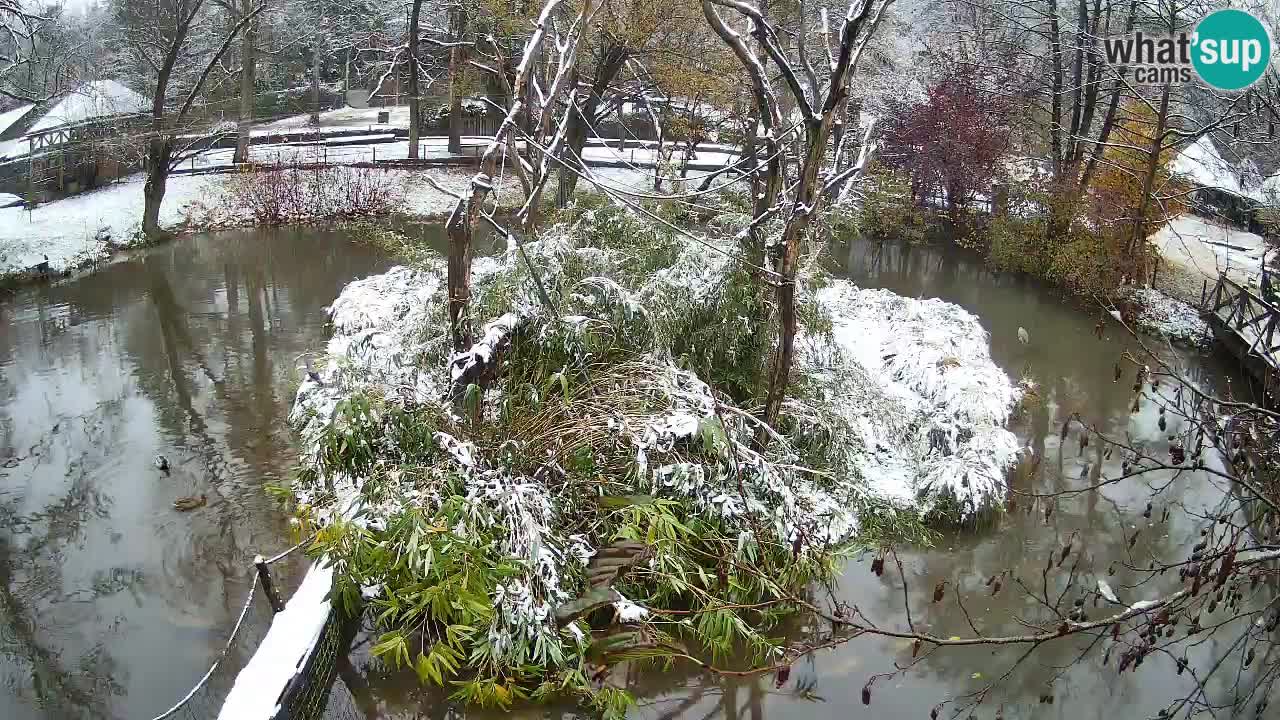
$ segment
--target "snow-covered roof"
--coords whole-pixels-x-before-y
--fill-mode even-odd
[[[33,104],[26,104],[10,110],[0,113],[0,134],[2,134],[12,125],[20,120],[35,107]]]
[[[1178,153],[1172,162],[1172,171],[1185,177],[1197,185],[1208,188],[1215,188],[1236,195],[1261,201],[1265,199],[1257,183],[1256,170],[1250,166],[1238,167],[1222,157],[1208,135],[1204,135]]]
[[[100,80],[82,85],[65,96],[29,128],[28,133],[32,133],[64,126],[80,124],[93,120],[149,112],[151,102],[135,91],[113,80]]]

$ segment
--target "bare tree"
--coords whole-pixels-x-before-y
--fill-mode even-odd
[[[206,7],[205,0],[164,0],[160,3],[141,0],[118,0],[113,8],[123,44],[143,73],[152,92],[152,106],[147,137],[142,232],[151,237],[161,235],[159,216],[170,172],[189,153],[207,147],[206,136],[186,140],[181,147],[176,146],[178,133],[192,110],[212,70],[233,44],[235,37],[266,7],[261,5],[243,14],[216,46],[200,41],[210,29],[201,25]]]

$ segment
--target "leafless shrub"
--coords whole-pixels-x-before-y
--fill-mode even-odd
[[[284,168],[252,169],[228,175],[216,203],[221,214],[240,217],[259,225],[279,225],[321,218],[341,218],[366,217],[387,214],[397,209],[404,199],[404,185],[401,176],[373,168],[354,167],[293,166]]]

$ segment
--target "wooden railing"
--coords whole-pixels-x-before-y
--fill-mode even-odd
[[[1254,355],[1264,360],[1274,369],[1280,369],[1280,341],[1277,337],[1277,326],[1280,322],[1280,309],[1222,274],[1218,279],[1212,292],[1207,295],[1205,308],[1213,318],[1234,332],[1244,343],[1247,348],[1245,355]]]

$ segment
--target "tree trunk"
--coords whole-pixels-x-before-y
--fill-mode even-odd
[[[244,27],[241,42],[241,68],[239,110],[239,120],[236,147],[233,158],[234,163],[248,163],[251,138],[251,125],[254,113],[255,81],[254,27],[252,22]],[[245,15],[253,11],[252,0],[241,0],[241,12]]]
[[[455,210],[448,226],[449,247],[447,271],[448,311],[453,348],[455,352],[463,352],[472,345],[472,335],[468,309],[470,294],[470,274],[472,254],[472,230],[474,221],[469,202],[464,212],[461,207]]]
[[[157,239],[165,235],[159,224],[159,215],[166,189],[172,153],[172,143],[166,135],[158,135],[149,140],[146,167],[146,179],[144,185],[144,207],[142,225],[142,231],[149,239]]]
[[[1170,85],[1166,84],[1162,89],[1161,99],[1155,127],[1147,152],[1147,158],[1143,176],[1143,183],[1137,206],[1133,213],[1133,226],[1127,249],[1128,259],[1135,273],[1135,280],[1145,277],[1145,267],[1142,261],[1142,244],[1145,240],[1146,221],[1157,172],[1160,166],[1160,158],[1167,126],[1170,97]]]
[[[421,120],[421,104],[419,94],[418,69],[417,67],[419,24],[420,13],[423,0],[413,0],[409,24],[408,51],[408,59],[409,71],[408,77],[409,87],[409,139],[408,158],[412,160],[419,158],[419,136]]]
[[[455,44],[450,50],[450,84],[449,88],[450,102],[448,149],[449,154],[460,154],[462,150],[461,140],[463,117],[462,106],[463,84],[465,79],[466,59],[465,48],[455,43],[461,42],[466,30],[467,18],[465,7],[460,5],[452,12],[452,24],[451,41]]]
[[[312,75],[311,82],[312,108],[310,118],[310,123],[318,127],[320,123],[320,88],[321,54],[320,48],[321,36],[318,30],[315,35],[312,51]]]

